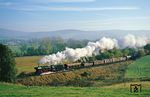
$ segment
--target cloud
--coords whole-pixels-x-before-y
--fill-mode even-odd
[[[150,16],[136,16],[134,17],[128,17],[118,18],[116,19],[120,19],[121,21],[121,19],[128,20],[141,20],[150,19]]]
[[[96,2],[96,0],[22,0],[25,1],[27,3],[34,3],[34,4],[38,3],[42,4],[55,3],[87,3]],[[19,0],[18,2],[20,2]]]
[[[110,7],[74,7],[70,6],[66,7],[68,6],[61,7],[57,6],[56,8],[55,6],[53,7],[49,6],[44,4],[43,6],[43,3],[49,4],[48,3],[52,2],[56,2],[60,3],[63,2],[67,3],[71,2],[69,3],[73,2],[71,3],[76,2],[93,2],[97,0],[43,0],[45,1],[39,0],[26,0],[26,2],[0,2],[0,6],[3,7],[13,10],[24,11],[117,11],[122,10],[120,11],[129,10],[136,10],[140,9],[139,7],[131,6],[120,6],[116,7],[118,6]]]
[[[55,7],[41,6],[28,6],[30,7],[26,7],[16,8],[16,10],[25,11],[117,11],[122,10],[120,11],[127,10],[137,10],[141,8],[135,7]]]
[[[131,7],[100,7],[102,8],[98,7],[94,8],[90,8],[76,7],[54,7],[52,8],[48,8],[48,10],[54,11],[52,10],[57,11],[97,11],[110,10],[135,10],[139,8]]]
[[[94,2],[97,0],[21,0],[23,1],[16,0],[15,2],[13,1],[0,1],[0,7],[8,7],[13,5],[17,5],[15,4],[20,5],[24,5],[22,6],[27,5],[33,4],[33,6],[39,6],[36,4],[43,4],[56,3],[83,3]],[[28,9],[29,11],[29,8],[22,8],[24,9]]]
[[[69,2],[67,3],[74,2],[95,2],[97,0],[48,0],[48,2],[67,2],[65,3]]]

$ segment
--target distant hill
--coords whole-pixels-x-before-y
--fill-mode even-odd
[[[93,31],[89,31],[75,30],[71,29],[65,30],[49,31],[45,32],[26,32],[10,30],[4,29],[0,29],[0,39],[31,39],[35,38],[52,37],[61,37],[65,39],[70,39],[68,38],[75,39],[80,39],[78,40],[84,39],[93,40],[98,39],[104,36],[109,37],[117,37],[117,38],[121,36],[123,36],[127,34],[132,34],[142,36],[140,35],[144,35],[150,37],[150,30],[107,30]]]
[[[28,32],[17,31],[13,30],[3,29],[0,28],[0,37],[1,41],[3,39],[24,39],[26,35],[27,37],[28,33]]]

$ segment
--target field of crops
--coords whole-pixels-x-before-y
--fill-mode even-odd
[[[139,59],[132,63],[133,64],[128,65],[128,66],[125,76],[127,78],[150,78],[150,55],[148,56],[146,56]]]
[[[99,87],[47,87],[43,86],[39,87],[36,86],[30,87],[20,85],[16,85],[4,83],[0,83],[0,97],[149,97],[150,95],[150,82],[143,82],[142,85],[142,92],[140,93],[130,93],[129,89],[129,85],[130,83],[121,84],[111,85],[113,86]]]
[[[16,66],[18,71],[18,74],[22,72],[26,72],[27,73],[36,71],[34,69],[34,67],[38,65],[38,62],[42,56],[28,56],[26,57],[19,57],[15,58],[16,62]]]

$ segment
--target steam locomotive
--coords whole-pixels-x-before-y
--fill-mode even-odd
[[[126,57],[112,58],[108,59],[98,60],[91,62],[86,62],[88,63],[84,62],[86,63],[81,62],[77,63],[65,64],[52,65],[48,66],[38,66],[33,69],[37,70],[35,72],[35,74],[39,75],[43,75],[52,73],[60,71],[66,71],[76,69],[88,67],[94,66],[98,66],[107,64],[119,62],[126,61],[132,58],[130,57],[132,56],[124,56]]]

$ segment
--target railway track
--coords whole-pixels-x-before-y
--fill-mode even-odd
[[[113,65],[117,63],[127,62],[131,62],[133,60],[126,60],[128,61],[123,61],[111,63],[99,64],[91,66],[83,67],[73,69],[65,70],[58,71],[54,72],[49,73],[51,74],[54,74],[66,72],[77,71],[78,70],[91,68],[98,67],[106,66]],[[43,75],[45,75],[44,73]]]

